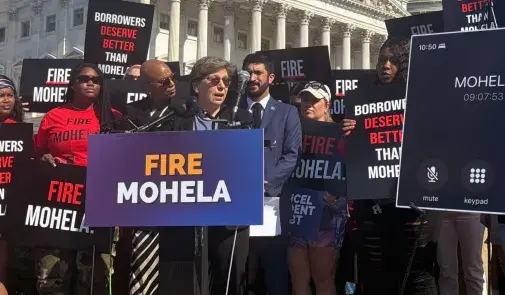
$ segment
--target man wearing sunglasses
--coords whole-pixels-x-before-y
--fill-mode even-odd
[[[271,142],[271,146],[265,148],[264,160],[265,174],[264,186],[265,192],[265,203],[273,206],[279,213],[279,196],[284,185],[296,167],[301,153],[301,125],[298,111],[294,106],[282,103],[270,96],[269,87],[275,78],[273,62],[267,57],[257,53],[247,55],[243,63],[243,69],[251,73],[247,89],[246,108],[253,114],[254,128],[264,129],[264,139]],[[282,234],[280,236],[270,237],[253,237],[250,241],[249,261],[250,281],[250,291],[258,293],[258,284],[254,282],[257,269],[254,267],[259,259],[265,271],[266,286],[270,295],[289,295],[289,276],[287,264],[287,250],[288,240],[286,235]],[[280,217],[276,221],[280,224]]]
[[[165,62],[158,60],[148,60],[141,65],[140,70],[140,75],[138,80],[146,84],[148,93],[148,98],[128,105],[126,109],[126,114],[137,126],[144,125],[168,113],[171,101],[176,95],[176,76]],[[159,131],[169,131],[173,130],[173,122],[169,121],[160,125],[155,128]]]

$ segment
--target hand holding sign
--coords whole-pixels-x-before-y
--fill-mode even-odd
[[[356,126],[356,120],[347,119],[343,119],[342,122],[342,126],[343,136],[348,136],[351,132]]]

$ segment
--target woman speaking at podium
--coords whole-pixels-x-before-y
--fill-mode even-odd
[[[42,118],[36,141],[37,156],[44,162],[55,167],[60,163],[82,166],[86,166],[88,153],[87,146],[88,135],[101,132],[101,122],[113,122],[112,118],[117,119],[122,115],[108,106],[103,108],[103,74],[95,64],[84,63],[76,66],[71,73],[66,94],[66,104],[51,110]],[[76,251],[57,249],[36,249],[37,262],[37,288],[40,293],[56,293],[82,295],[89,294],[91,285],[92,253],[85,251]],[[108,272],[112,267],[112,257],[108,254],[101,254],[95,263],[93,294],[100,295],[108,294],[107,285]],[[77,272],[77,283],[75,287],[71,285],[72,278]]]
[[[208,56],[200,59],[194,64],[190,76],[192,90],[196,93],[198,106],[203,111],[193,117],[176,120],[175,125],[175,130],[202,130],[225,129],[225,124],[213,124],[212,119],[231,119],[232,109],[224,104],[231,82],[231,64],[221,58]],[[245,268],[249,246],[249,227],[235,227],[226,227],[208,227],[208,249],[212,278],[210,294],[215,295],[224,295],[226,291],[229,267],[230,263],[233,263],[228,295],[243,295],[243,282],[245,278]],[[236,120],[240,122],[252,122],[252,116],[248,111],[239,109],[236,114]],[[231,262],[230,258],[233,246],[235,245],[234,256]]]

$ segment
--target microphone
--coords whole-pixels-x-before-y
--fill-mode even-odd
[[[197,102],[197,98],[193,96],[191,96],[184,99],[186,100],[186,104],[188,108],[188,114],[185,115],[189,116],[193,116],[195,115],[201,118],[204,118],[204,112],[201,108]]]
[[[155,127],[171,119],[176,116],[187,116],[189,112],[188,103],[188,99],[178,98],[172,98],[168,113],[147,124],[143,125],[132,130],[126,131],[126,133],[146,132]]]
[[[235,121],[236,117],[236,113],[237,113],[240,102],[241,102],[242,96],[245,90],[246,85],[247,85],[250,78],[250,76],[249,72],[245,71],[241,70],[243,71],[238,72],[238,85],[237,98],[235,104],[232,109],[231,116],[231,122]]]

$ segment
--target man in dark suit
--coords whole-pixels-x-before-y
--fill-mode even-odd
[[[266,56],[256,53],[246,56],[242,68],[250,73],[250,78],[247,89],[247,96],[244,107],[252,113],[255,128],[264,128],[264,139],[271,142],[271,146],[266,148],[264,157],[265,177],[265,199],[278,197],[282,190],[283,186],[294,170],[301,154],[301,144],[302,136],[300,119],[296,108],[278,101],[270,96],[269,87],[275,78],[273,63]],[[259,237],[251,238],[250,245],[249,262],[251,267],[259,258],[264,269],[267,289],[270,295],[289,295],[289,276],[287,260],[287,252],[288,240],[286,234],[274,237]]]
[[[164,61],[156,60],[148,60],[141,65],[139,80],[147,84],[148,90],[148,97],[145,99],[131,104],[126,107],[126,115],[130,117],[134,123],[138,126],[146,124],[166,114],[169,110],[171,99],[176,96],[176,76]],[[156,127],[156,130],[161,131],[171,131],[173,128],[173,120],[170,120]]]

